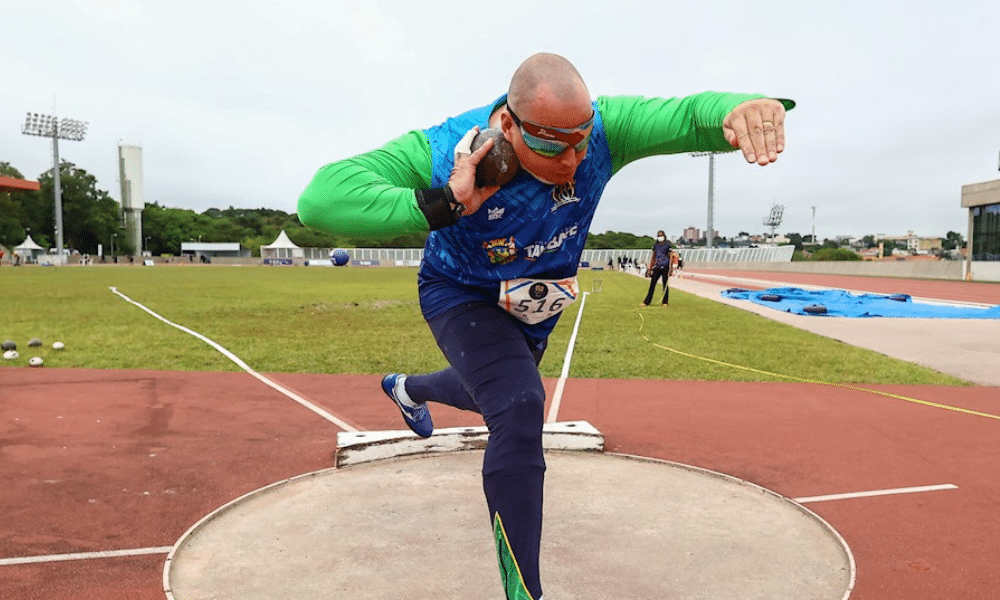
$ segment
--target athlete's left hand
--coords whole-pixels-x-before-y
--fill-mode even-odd
[[[760,98],[742,103],[732,110],[723,122],[723,131],[726,139],[733,147],[741,150],[747,162],[756,163],[762,166],[775,162],[778,154],[784,150],[785,144],[784,119],[785,109],[782,103],[774,99]]]

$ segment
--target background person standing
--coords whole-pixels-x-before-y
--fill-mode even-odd
[[[662,305],[667,307],[669,294],[668,277],[669,277],[672,245],[666,238],[664,231],[660,230],[657,234],[656,242],[652,248],[650,261],[645,274],[651,278],[648,292],[641,306],[648,307],[653,298],[658,279],[662,278],[664,289],[664,294],[662,300]]]

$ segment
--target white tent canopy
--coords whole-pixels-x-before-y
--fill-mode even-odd
[[[304,259],[304,253],[303,249],[292,242],[283,229],[276,240],[271,244],[265,246],[261,246],[261,259],[294,258]]]
[[[21,254],[24,251],[29,251],[38,250],[42,251],[46,250],[33,241],[29,234],[24,241],[13,249]]]
[[[22,243],[13,248],[13,253],[15,253],[28,262],[34,262],[40,256],[45,256],[46,250],[40,246],[28,235]],[[13,260],[13,255],[10,259]]]

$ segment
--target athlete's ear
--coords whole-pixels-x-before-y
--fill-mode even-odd
[[[500,122],[501,130],[504,134],[504,136],[508,141],[512,142],[515,134],[513,130],[517,128],[517,126],[506,109],[500,113]]]

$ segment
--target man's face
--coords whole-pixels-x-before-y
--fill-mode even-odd
[[[589,101],[582,98],[576,101],[560,101],[547,98],[539,98],[525,107],[513,106],[501,113],[501,128],[507,140],[511,142],[522,167],[541,180],[555,184],[569,183],[573,181],[576,169],[587,155],[589,136],[593,128],[594,111]],[[531,132],[553,135],[552,141],[545,145],[545,138],[534,137]],[[562,149],[555,155],[553,148],[558,149]]]

